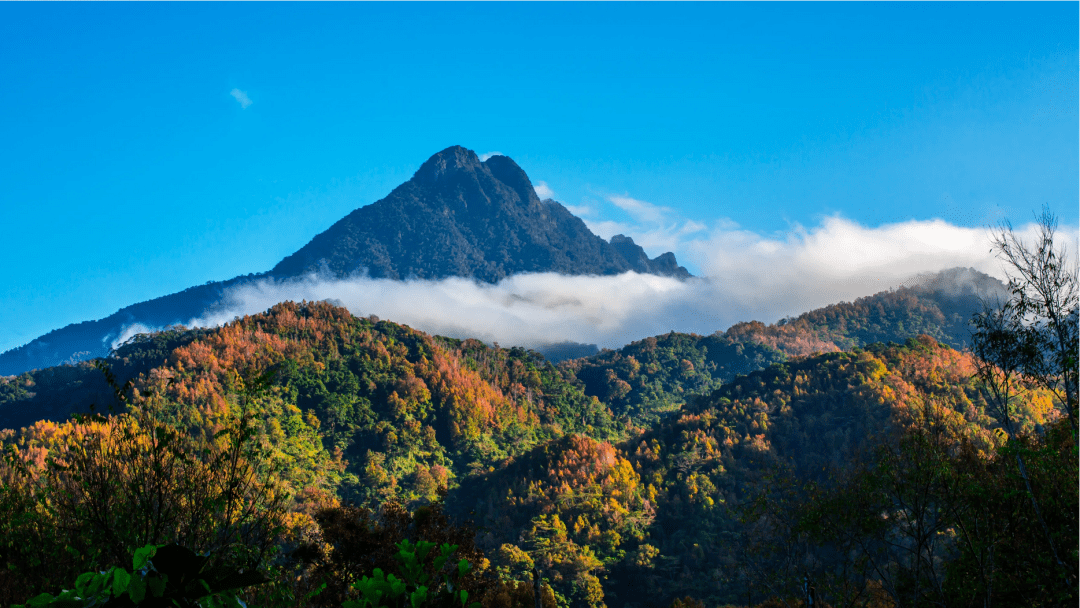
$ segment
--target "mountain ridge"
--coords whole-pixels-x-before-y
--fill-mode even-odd
[[[635,341],[618,349],[585,356],[545,358],[578,383],[584,394],[607,404],[616,419],[640,428],[681,407],[690,397],[712,391],[739,375],[818,352],[846,351],[877,342],[902,342],[925,334],[953,348],[962,349],[968,337],[970,316],[979,310],[979,293],[1005,288],[998,280],[970,269],[952,269],[930,276],[920,283],[809,311],[796,318],[769,325],[756,321],[744,322],[706,336],[672,332]],[[9,380],[0,379],[0,429],[21,427],[41,418],[61,420],[73,412],[84,411],[93,403],[108,403],[112,394],[101,373],[88,362],[26,372]],[[215,333],[217,329],[170,330],[139,335],[117,349],[105,360],[121,383],[160,366],[176,348]],[[553,345],[557,352],[586,351],[586,345]]]
[[[525,172],[508,156],[493,156],[482,163],[473,151],[454,145],[427,159],[410,179],[379,201],[359,207],[266,272],[215,281],[127,306],[104,318],[69,324],[0,354],[0,377],[108,355],[114,341],[136,325],[159,328],[188,323],[213,311],[228,289],[262,278],[287,279],[324,271],[338,277],[360,274],[391,279],[465,277],[491,283],[519,272],[551,272],[602,275],[632,271],[684,278],[691,277],[670,252],[651,260],[630,238],[619,235],[609,242],[592,233],[583,221],[551,198],[541,202]]]
[[[403,279],[407,278],[434,279],[460,275],[491,283],[516,273],[553,271],[565,274],[615,274],[631,270],[688,279],[689,272],[678,266],[670,252],[651,260],[630,238],[618,234],[610,243],[592,233],[582,221],[553,199],[540,200],[525,172],[510,157],[495,155],[481,162],[474,152],[455,145],[434,155],[417,170],[413,177],[379,201],[356,209],[271,269],[271,276],[294,276],[323,268],[339,278],[358,272],[377,278]],[[431,256],[426,245],[433,243],[443,256]]]

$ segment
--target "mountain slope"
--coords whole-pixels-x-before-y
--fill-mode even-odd
[[[356,317],[328,303],[287,303],[211,330],[178,330],[142,337],[120,349],[111,364],[126,374],[141,368],[135,400],[152,404],[158,416],[190,432],[214,432],[243,406],[259,420],[258,434],[291,490],[374,506],[389,499],[416,506],[437,498],[440,486],[448,487],[447,510],[458,515],[471,513],[484,532],[477,539],[498,572],[527,581],[535,564],[554,586],[561,606],[640,606],[640,598],[651,598],[661,607],[686,594],[714,603],[734,602],[744,586],[738,574],[754,534],[739,510],[772,487],[775,468],[786,470],[799,482],[829,483],[828,472],[848,466],[863,448],[888,437],[900,416],[929,404],[948,412],[966,433],[986,447],[996,441],[980,387],[972,380],[973,358],[926,335],[891,344],[793,358],[744,375],[734,375],[741,345],[745,362],[778,350],[699,339],[719,352],[718,375],[733,374],[717,390],[691,399],[680,411],[638,429],[621,423],[604,403],[586,395],[569,366],[553,366],[527,350],[490,348],[477,341],[438,338],[386,321]],[[693,356],[694,336],[673,334],[656,340],[655,359],[638,354],[656,376],[678,378],[688,370],[678,355]],[[69,436],[75,423],[40,421],[14,438],[20,447],[39,451]],[[1015,402],[1018,422],[1028,431],[1054,418],[1050,396],[1036,389]],[[0,383],[0,394],[14,393],[6,407],[27,402],[39,372]],[[266,388],[243,398],[245,380],[270,371]],[[51,371],[96,373],[90,366]]]
[[[503,468],[465,479],[449,498],[458,513],[472,513],[485,533],[480,543],[499,569],[525,578],[533,563],[553,578],[556,591],[578,605],[635,606],[670,606],[674,598],[688,595],[709,605],[746,605],[745,571],[748,547],[759,540],[752,520],[746,522],[742,509],[765,492],[784,491],[780,470],[800,483],[830,484],[830,474],[851,466],[868,447],[893,438],[898,425],[927,404],[948,413],[965,435],[987,450],[996,441],[982,391],[972,379],[972,356],[920,335],[900,345],[875,344],[867,348],[801,357],[737,378],[620,443],[573,436],[552,441],[510,460]],[[1017,401],[1017,415],[1027,431],[1056,417],[1047,394],[1032,393]]]
[[[708,393],[736,377],[800,355],[847,350],[877,342],[900,342],[924,334],[960,350],[968,342],[970,316],[980,309],[978,293],[992,294],[1005,288],[996,279],[969,269],[953,269],[930,275],[910,286],[824,307],[769,326],[759,322],[739,323],[725,331],[706,336],[672,333],[638,340],[619,349],[558,363],[559,371],[586,394],[604,403],[621,422],[644,427],[677,410],[695,395]],[[20,428],[40,418],[60,420],[73,411],[86,411],[91,403],[107,404],[112,396],[99,371],[88,364],[47,368],[22,375],[0,385],[0,428]],[[166,332],[138,337],[107,361],[121,382],[162,364],[172,350],[212,330]],[[524,349],[496,350],[491,352],[519,352],[518,358],[525,357]],[[465,341],[473,351],[482,346],[477,341]]]
[[[924,334],[960,350],[970,341],[970,318],[981,309],[980,297],[1004,293],[1005,287],[999,280],[971,269],[956,268],[920,277],[910,285],[822,308],[770,325],[755,321],[740,323],[709,336],[672,333],[637,341],[616,350],[559,364],[583,382],[585,393],[606,402],[617,417],[626,417],[635,425],[646,425],[658,419],[663,413],[675,411],[695,394],[707,393],[736,377],[788,359],[823,352],[845,351],[875,343],[902,342]]]
[[[376,203],[360,207],[316,237],[307,245],[280,262],[271,272],[209,283],[127,307],[103,319],[68,325],[0,355],[0,377],[107,355],[113,342],[139,325],[152,329],[189,323],[217,307],[228,289],[265,277],[287,279],[313,272],[328,272],[340,278],[358,272],[389,279],[463,277],[492,282],[519,272],[549,272],[602,275],[631,271],[684,278],[690,275],[669,252],[650,260],[639,245],[620,235],[607,242],[590,232],[583,222],[553,200],[539,200],[526,173],[506,156],[495,156],[481,163],[475,153],[456,145],[437,154],[422,165],[413,178]]]
[[[573,379],[528,350],[491,348],[477,341],[437,338],[395,323],[355,317],[330,303],[286,303],[210,330],[176,330],[141,337],[105,362],[116,370],[118,379],[133,378],[136,404],[146,400],[167,404],[164,410],[187,428],[210,428],[233,412],[232,395],[237,391],[237,374],[271,373],[266,392],[248,406],[265,409],[269,441],[296,436],[301,425],[305,437],[317,431],[322,448],[343,459],[335,489],[342,497],[375,503],[392,498],[404,501],[433,498],[437,483],[445,484],[568,432],[615,438],[619,432],[607,409],[595,399],[584,395]],[[12,380],[0,380],[0,429],[46,425],[48,429],[94,402],[102,412],[114,397],[99,370],[86,363],[25,374]]]
[[[463,275],[491,283],[520,272],[557,272],[565,274],[615,274],[631,270],[686,278],[690,273],[675,264],[671,253],[650,261],[633,241],[620,235],[609,243],[592,233],[583,222],[553,200],[540,201],[524,171],[508,157],[495,155],[482,163],[473,151],[455,145],[437,154],[423,164],[413,177],[380,201],[354,211],[273,268],[274,276],[292,276],[324,269],[339,277],[366,271],[371,277],[430,279]]]

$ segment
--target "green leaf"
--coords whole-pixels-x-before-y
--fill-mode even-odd
[[[118,597],[127,590],[132,576],[125,570],[121,568],[114,568],[112,580],[112,593],[113,597]]]
[[[161,576],[149,576],[145,579],[146,583],[154,597],[163,597],[165,590],[167,577],[163,575]]]
[[[145,580],[140,576],[135,576],[130,581],[128,585],[127,592],[129,597],[133,603],[138,604],[142,602],[145,596],[147,586]]]
[[[79,596],[83,597],[87,597],[91,595],[90,589],[91,583],[98,574],[94,572],[87,572],[78,576],[75,583],[75,589]]]
[[[110,582],[112,578],[112,568],[105,572],[97,574],[91,581],[88,591],[89,595],[93,596],[97,596],[108,591],[110,586]]]
[[[305,599],[310,599],[320,594],[327,587],[327,583],[323,582],[315,589],[304,596]]]
[[[410,602],[413,608],[419,608],[427,599],[428,588],[424,586],[421,586],[410,594]]]
[[[147,545],[135,551],[133,559],[133,572],[138,571],[145,567],[147,563],[154,555],[158,547],[155,545]]]
[[[27,602],[26,606],[46,606],[52,602],[55,597],[51,594],[47,593],[43,593],[39,595],[32,598]]]

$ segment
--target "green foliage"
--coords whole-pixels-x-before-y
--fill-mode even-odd
[[[83,573],[77,577],[73,589],[65,590],[54,596],[49,593],[43,593],[14,608],[54,607],[59,608],[84,608],[96,606],[119,608],[130,606],[160,607],[243,608],[244,604],[235,593],[237,589],[266,582],[261,574],[220,567],[210,568],[212,560],[177,545],[148,545],[135,551],[131,571],[117,565],[103,571]]]
[[[155,395],[183,407],[173,409],[174,423],[192,428],[211,428],[231,411],[227,396],[235,390],[232,369],[275,372],[266,393],[248,404],[264,422],[262,433],[282,470],[310,475],[290,480],[295,492],[309,486],[335,489],[342,498],[371,506],[392,500],[418,505],[435,499],[439,487],[455,485],[459,479],[568,431],[577,431],[610,438],[618,433],[608,410],[568,381],[557,369],[526,350],[490,348],[478,342],[437,339],[397,324],[350,316],[348,312],[325,303],[283,303],[264,314],[241,319],[171,353],[168,364],[135,382],[143,398]]]
[[[1077,462],[1067,423],[1058,420],[1043,437],[1015,438],[989,458],[982,456],[943,411],[930,409],[909,423],[898,443],[881,445],[864,467],[850,473],[834,486],[810,493],[801,509],[796,532],[808,535],[816,564],[815,580],[832,602],[850,601],[876,580],[878,592],[898,607],[934,604],[954,606],[1014,605],[1043,606],[1073,605],[1078,600],[1075,586],[1066,583],[1030,500],[1014,461],[1017,451],[1024,453],[1038,501],[1056,543],[1074,545],[1077,534]],[[1075,551],[1066,557],[1073,572],[1079,565]]]
[[[482,597],[490,588],[493,581],[483,573],[488,563],[483,552],[475,546],[476,531],[468,524],[456,525],[444,514],[441,500],[411,512],[395,503],[385,503],[378,512],[355,506],[336,506],[323,508],[314,515],[319,529],[311,541],[298,546],[292,556],[312,579],[324,581],[327,587],[312,603],[322,606],[337,606],[357,598],[356,590],[373,593],[390,589],[388,575],[413,586],[413,592],[423,585],[435,597],[441,588],[449,589],[459,596],[462,591],[475,598]],[[430,553],[433,547],[451,547],[458,563],[464,561],[470,564],[469,569],[455,573],[451,584],[444,580],[448,556]],[[373,582],[356,585],[366,578]]]
[[[561,368],[583,383],[584,392],[608,404],[616,418],[622,419],[636,427],[646,427],[658,421],[662,416],[676,411],[694,395],[711,392],[740,374],[748,373],[785,359],[784,354],[774,348],[750,341],[738,341],[721,334],[702,336],[672,332],[668,334],[634,342],[616,351],[606,351],[596,356],[560,363]]]
[[[970,318],[982,308],[980,298],[1004,292],[1004,286],[994,278],[971,269],[956,268],[929,275],[920,276],[914,284],[860,298],[823,307],[767,327],[757,322],[736,324],[725,333],[733,339],[756,340],[775,347],[792,357],[834,350],[850,350],[876,343],[903,342],[921,335],[928,335],[937,341],[959,349],[969,344],[971,331]]]
[[[433,542],[419,541],[414,545],[406,539],[399,543],[396,557],[401,575],[400,579],[393,574],[385,575],[381,569],[375,568],[371,576],[366,576],[352,585],[359,593],[359,599],[343,602],[343,608],[369,608],[398,607],[419,608],[427,606],[460,606],[464,608],[480,608],[480,602],[468,603],[469,591],[455,587],[455,582],[465,576],[472,567],[467,560],[462,559],[454,563],[451,558],[458,546],[445,543],[438,547],[439,552],[433,555],[430,569],[442,576],[431,575],[425,565],[429,554],[438,546]]]
[[[899,345],[878,345],[845,353],[828,353],[789,361],[733,380],[708,396],[693,401],[680,412],[617,447],[640,478],[641,494],[656,514],[641,539],[628,540],[620,547],[628,556],[609,566],[605,591],[620,597],[650,596],[667,602],[685,594],[715,603],[746,602],[747,586],[765,591],[766,574],[777,572],[783,559],[790,559],[789,583],[801,582],[803,546],[789,543],[784,550],[764,550],[759,540],[784,537],[778,531],[796,528],[795,510],[782,507],[798,503],[799,492],[784,496],[788,484],[827,487],[880,444],[895,441],[902,421],[928,403],[949,414],[957,433],[969,439],[973,452],[987,458],[1001,442],[993,433],[985,395],[971,377],[975,368],[971,356],[939,344],[927,336]],[[1053,420],[1053,408],[1045,394],[1032,392],[1021,401],[1025,429]],[[746,512],[760,499],[773,510],[754,517]]]
[[[491,540],[483,545],[502,577],[512,580],[528,579],[531,568],[538,567],[543,571],[560,605],[603,606],[605,594],[601,580],[608,568],[626,558],[626,546],[642,539],[654,515],[632,466],[610,443],[597,441],[584,436],[568,436],[544,445],[513,460],[501,470],[469,480],[449,498],[459,503],[458,509],[475,509]]]
[[[969,318],[980,306],[977,293],[997,293],[1003,289],[998,281],[969,269],[952,269],[927,278],[917,285],[882,292],[853,301],[830,305],[769,326],[757,321],[736,324],[727,330],[710,336],[670,333],[634,342],[620,349],[561,363],[560,367],[582,383],[585,393],[609,405],[615,417],[638,428],[647,428],[699,395],[708,394],[737,377],[795,357],[825,352],[845,351],[878,343],[903,343],[922,334],[959,349],[968,343],[970,332]]]

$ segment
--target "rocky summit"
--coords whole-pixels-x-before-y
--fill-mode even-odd
[[[668,252],[652,260],[628,237],[617,235],[610,243],[592,233],[584,223],[556,201],[539,199],[528,176],[510,157],[496,155],[482,162],[473,151],[455,145],[434,155],[419,168],[413,177],[377,203],[358,208],[273,268],[272,275],[286,277],[325,270],[339,277],[365,273],[372,277],[433,279],[452,276],[469,277],[492,283],[512,274],[524,272],[548,272],[607,275],[630,271],[685,278],[691,276]]]

